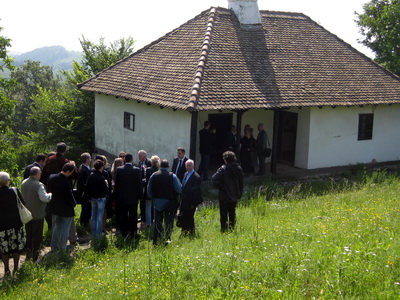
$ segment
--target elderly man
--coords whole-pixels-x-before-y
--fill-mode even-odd
[[[182,184],[181,201],[180,207],[179,211],[181,216],[181,222],[182,234],[185,235],[194,236],[195,234],[194,214],[198,205],[203,201],[202,197],[201,184],[201,178],[199,174],[194,170],[194,160],[188,159],[185,164],[186,169],[187,171],[184,176]]]
[[[165,222],[165,235],[164,237],[167,245],[170,241],[170,240],[175,214],[179,204],[176,198],[176,194],[180,194],[182,186],[179,180],[175,174],[169,171],[169,162],[165,159],[161,161],[161,169],[151,175],[147,188],[147,193],[150,199],[152,199],[154,207],[154,213],[155,223],[153,241],[153,245],[157,245],[158,238],[163,232],[163,228],[162,223]]]
[[[44,185],[39,181],[41,177],[42,172],[40,168],[36,166],[30,167],[30,176],[22,182],[21,188],[21,192],[26,204],[26,206],[30,211],[32,213],[33,219],[25,225],[27,240],[27,259],[37,260],[38,258],[43,236],[43,229],[46,205],[50,202],[52,195],[51,193],[46,193]]]

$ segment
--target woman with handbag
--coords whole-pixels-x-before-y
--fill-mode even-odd
[[[14,263],[14,274],[18,270],[20,255],[24,250],[26,242],[25,232],[19,215],[17,194],[13,189],[9,187],[10,181],[10,177],[8,173],[4,172],[0,172],[0,251],[4,265],[5,275],[11,275],[9,264],[10,255],[13,259]],[[18,197],[22,202],[22,198],[18,190]]]

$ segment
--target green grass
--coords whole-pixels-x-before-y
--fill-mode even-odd
[[[153,247],[151,241],[143,239],[137,244],[109,237],[107,250],[98,252],[93,250],[79,251],[72,259],[68,257],[47,257],[39,264],[26,263],[17,277],[1,282],[0,299],[196,299],[398,299],[400,295],[400,228],[399,224],[400,212],[399,198],[400,178],[397,174],[390,174],[382,171],[371,174],[364,173],[355,180],[331,180],[303,183],[292,182],[281,184],[272,181],[264,182],[263,186],[251,189],[237,210],[237,231],[222,235],[219,230],[219,210],[209,206],[196,213],[196,224],[199,238],[180,238],[180,229],[174,228],[173,242],[166,247]]]

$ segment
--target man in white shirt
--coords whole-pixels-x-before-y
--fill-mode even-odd
[[[35,166],[30,169],[30,176],[22,182],[21,188],[21,192],[27,208],[32,213],[33,219],[25,225],[27,240],[27,259],[33,259],[35,262],[38,258],[43,236],[43,229],[46,205],[51,201],[52,194],[46,192],[44,185],[39,181],[41,177],[42,172],[40,168]]]

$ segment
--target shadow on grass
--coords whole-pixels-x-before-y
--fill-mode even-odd
[[[7,294],[7,290],[11,290],[25,283],[34,281],[39,283],[42,281],[49,269],[71,269],[74,265],[74,258],[66,251],[61,251],[59,252],[50,252],[43,256],[41,260],[37,262],[29,261],[25,262],[18,271],[17,273],[12,276],[5,277],[0,283],[0,289],[4,290]]]

